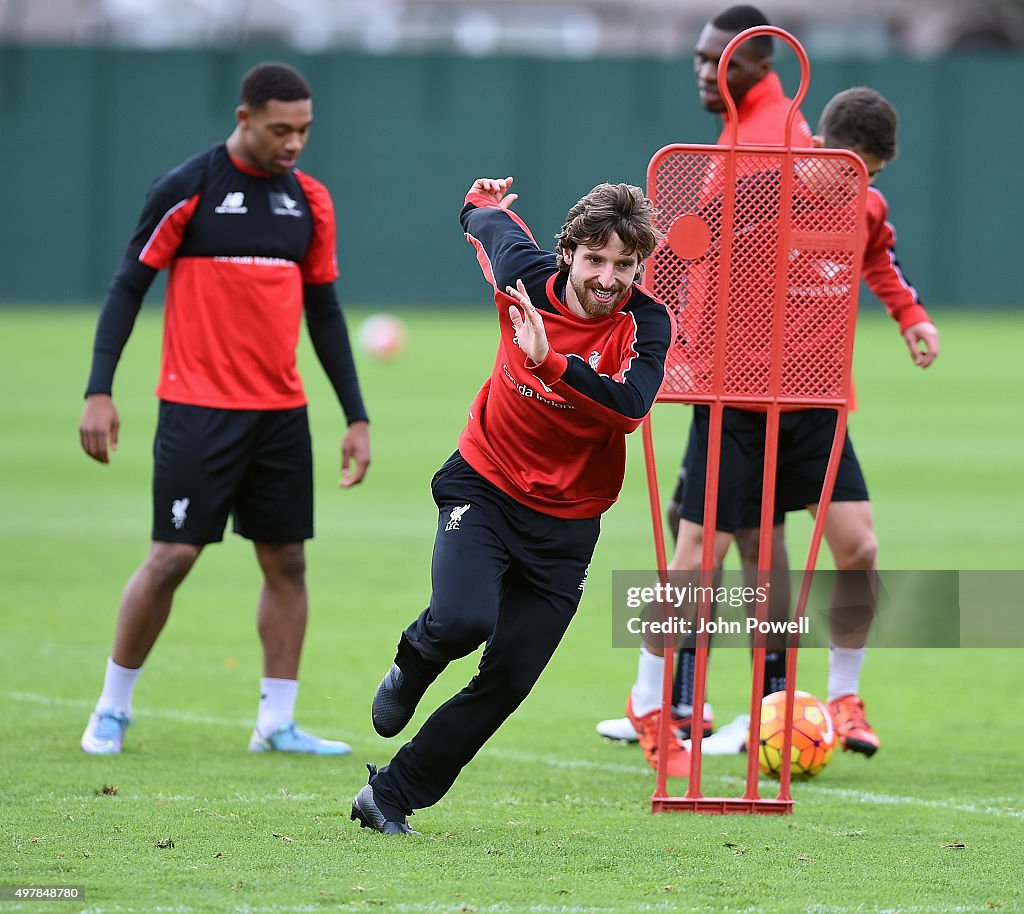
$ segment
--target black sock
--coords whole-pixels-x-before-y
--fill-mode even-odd
[[[766,651],[763,686],[765,695],[785,690],[786,686],[786,650]]]
[[[673,687],[673,706],[684,704],[692,707],[694,690],[694,675],[696,652],[696,636],[687,634],[682,645],[678,652]],[[710,644],[709,642],[708,665],[710,660]]]

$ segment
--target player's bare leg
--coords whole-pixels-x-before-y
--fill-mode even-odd
[[[866,652],[866,643],[876,606],[875,576],[878,566],[877,556],[878,548],[869,501],[833,502],[829,507],[824,532],[838,572],[830,603],[831,643],[829,662],[829,706],[843,748],[870,756],[879,749],[880,740],[866,719],[864,705],[859,695],[859,677]],[[815,514],[815,506],[810,506],[811,513]]]
[[[142,666],[167,621],[175,592],[190,571],[202,550],[202,546],[154,541],[145,560],[128,581],[123,591],[116,628],[112,658],[119,666],[136,669]]]
[[[304,547],[301,542],[285,544],[255,543],[255,550],[264,578],[258,603],[257,626],[263,648],[263,676],[280,679],[297,679],[308,614],[308,597],[305,578],[306,566]]]
[[[784,523],[773,524],[768,609],[769,619],[778,622],[788,621],[791,607],[791,592],[788,557]],[[737,549],[740,555],[745,587],[756,588],[758,584],[760,530],[756,528],[739,528],[735,534]],[[786,664],[785,641],[778,645],[768,644],[763,687],[765,695],[785,689]]]
[[[681,518],[675,552],[669,563],[669,570],[686,571],[700,571],[704,541],[703,525]],[[715,567],[720,567],[734,538],[732,533],[717,530],[715,535],[714,558]]]
[[[678,538],[680,519],[679,512],[680,504],[674,497],[666,504],[665,511],[665,520],[673,539],[673,542],[677,542]]]
[[[257,724],[249,744],[250,752],[277,751],[321,755],[340,755],[351,751],[346,743],[322,739],[295,727],[294,710],[298,687],[298,673],[308,614],[308,595],[305,576],[306,564],[303,542],[282,544],[255,543],[256,556],[263,574],[263,582],[258,603],[257,626],[263,649],[263,673]]]
[[[660,725],[661,703],[665,646],[661,639],[652,639],[641,648],[637,679],[627,701],[626,714],[652,768],[657,768],[657,738]],[[699,571],[703,547],[703,526],[681,518],[675,552],[668,566],[669,571]],[[669,744],[668,772],[674,776],[685,776],[688,770],[688,754],[678,738]],[[732,541],[732,534],[717,532],[715,544],[715,565],[720,564]]]
[[[201,546],[153,541],[146,559],[130,578],[123,591],[116,625],[114,644],[105,675],[103,690],[81,740],[82,749],[91,754],[118,754],[121,750],[124,733],[131,722],[132,696],[141,668],[167,621],[176,590],[188,574],[202,550]]]
[[[683,714],[678,728],[686,746],[692,727],[693,692],[693,673],[696,651],[696,636],[690,635],[678,651],[674,687],[674,705],[684,711],[689,708],[689,714]],[[678,518],[675,530],[676,550],[669,569],[697,572],[700,568],[703,557],[704,534],[703,525]],[[719,531],[716,533],[715,554],[715,586],[721,583],[721,570],[724,558],[733,540],[733,535]],[[713,726],[711,705],[704,701],[704,737],[710,736]],[[697,607],[690,607],[690,614],[695,619]],[[706,743],[703,751],[707,751]]]
[[[780,523],[773,526],[768,612],[772,621],[788,621],[791,601],[788,556],[785,539],[785,524]],[[750,719],[748,713],[743,713],[717,730],[702,743],[702,753],[708,755],[732,755],[746,751]],[[759,582],[760,529],[756,528],[738,528],[735,533],[735,541],[741,560],[745,586],[756,589]],[[764,695],[785,690],[786,665],[785,642],[778,644],[768,644],[763,683]]]

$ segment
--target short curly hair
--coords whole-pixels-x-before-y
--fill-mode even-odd
[[[891,162],[897,155],[898,114],[890,102],[873,89],[866,87],[854,87],[836,94],[826,105],[819,120],[819,131],[827,147],[834,148],[856,149],[873,155],[885,162]]]
[[[754,27],[772,25],[761,10],[749,5],[738,5],[726,9],[713,18],[709,24],[715,28],[735,35]],[[761,35],[750,39],[746,42],[753,50],[758,59],[772,58],[774,50],[774,43],[771,35]]]
[[[556,236],[558,269],[562,271],[569,270],[562,253],[574,251],[578,246],[604,247],[613,233],[622,241],[626,255],[636,253],[641,264],[653,252],[662,235],[655,225],[656,209],[639,187],[622,183],[617,184],[603,183],[595,187],[569,210],[564,224]]]
[[[279,62],[264,62],[252,68],[243,78],[240,91],[241,104],[256,110],[264,109],[270,100],[291,101],[310,99],[312,95],[309,85],[303,76],[294,68],[287,64]]]

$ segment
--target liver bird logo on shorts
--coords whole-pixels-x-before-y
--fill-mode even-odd
[[[171,508],[172,520],[175,529],[182,529],[186,521],[187,509],[190,502],[190,498],[186,497],[174,501]]]
[[[451,511],[450,517],[445,529],[446,532],[460,529],[460,521],[463,515],[470,509],[471,505],[466,503],[466,505],[454,507]]]

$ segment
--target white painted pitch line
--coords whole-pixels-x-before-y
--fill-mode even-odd
[[[523,905],[500,903],[466,906],[479,914],[616,914],[622,912],[668,914],[714,914],[717,910],[734,914],[765,914],[767,909],[760,906],[749,906],[742,908],[720,908],[705,904],[697,906],[679,906],[667,901],[610,906],[537,904]],[[975,905],[866,905],[846,906],[826,904],[813,904],[803,909],[804,914],[983,914],[992,910],[989,906]],[[113,905],[109,906],[91,906],[80,910],[77,914],[201,914],[201,910],[187,905],[149,907],[144,909]],[[237,905],[223,910],[229,914],[314,914],[328,909],[323,905]],[[385,903],[383,910],[405,914],[445,914],[461,909],[452,903],[425,902],[421,903]],[[366,912],[366,901],[331,903],[329,911]],[[30,910],[25,906],[14,906],[8,910]]]
[[[969,804],[855,790],[844,788],[837,788],[815,783],[814,794],[825,794],[867,804],[886,805],[906,805],[960,812],[1024,819],[1024,810],[988,804]],[[485,749],[484,754],[499,755],[502,759],[530,764],[539,764],[562,769],[590,770],[649,776],[654,776],[648,767],[613,763],[606,763],[580,759],[571,759],[494,749],[490,750]],[[709,779],[717,782],[731,784],[742,783],[742,779],[735,777],[720,776]]]
[[[815,794],[838,797],[860,803],[876,805],[903,805],[1024,820],[1024,809],[996,805],[992,803],[970,804],[832,787],[822,784],[815,784]],[[524,753],[502,749],[485,747],[481,754],[488,756],[499,756],[503,760],[542,765],[567,770],[589,770],[646,777],[650,776],[650,769],[645,765],[606,762]],[[248,728],[252,726],[252,719],[244,720],[223,718],[170,709],[146,709],[143,716],[200,724]],[[69,699],[17,691],[2,693],[11,701],[48,706],[58,706],[92,710],[95,702],[78,699]],[[720,776],[713,780],[732,785],[740,780],[734,777]]]
[[[117,792],[117,803],[141,802],[150,805],[159,805],[171,803],[185,803],[204,804],[196,809],[206,810],[220,804],[265,804],[275,800],[285,803],[296,801],[317,801],[331,803],[337,803],[334,797],[311,794],[297,794],[271,793],[261,796],[234,795],[226,796],[167,795],[133,795]],[[46,795],[29,799],[45,805],[56,803],[72,803],[86,801],[108,802],[108,798],[100,794],[88,794],[53,796]]]
[[[666,902],[609,907],[539,904],[518,906],[505,903],[495,903],[483,905],[470,905],[468,909],[483,914],[522,914],[595,914],[599,912],[668,912],[672,914],[691,914],[698,911],[705,912],[711,910],[707,906],[682,908]],[[322,904],[312,905],[263,905],[259,906],[239,905],[224,910],[233,914],[301,914],[305,912],[342,911],[366,912],[368,904],[363,901],[332,903],[328,909]],[[92,906],[81,909],[77,914],[140,914],[143,910],[148,914],[199,914],[199,910],[188,905],[158,906],[141,909],[116,904],[109,906]],[[386,905],[386,910],[411,914],[436,914],[461,910],[461,906],[451,903],[425,902],[421,903],[392,903]],[[759,914],[763,908],[744,908],[745,914]],[[22,904],[4,909],[15,911],[28,908]]]
[[[835,788],[825,785],[815,786],[815,792],[841,797],[866,804],[887,805],[897,805],[904,804],[959,812],[1001,816],[1024,820],[1024,810],[1006,806],[969,804],[930,800],[905,796],[881,794],[867,791],[860,791],[844,788]]]
[[[145,710],[143,716],[205,725],[249,728],[253,727],[253,718],[241,719],[231,719],[199,714],[192,712],[158,708]],[[29,692],[11,691],[3,694],[12,701],[47,706],[81,709],[91,713],[95,707],[95,701],[54,697]]]

